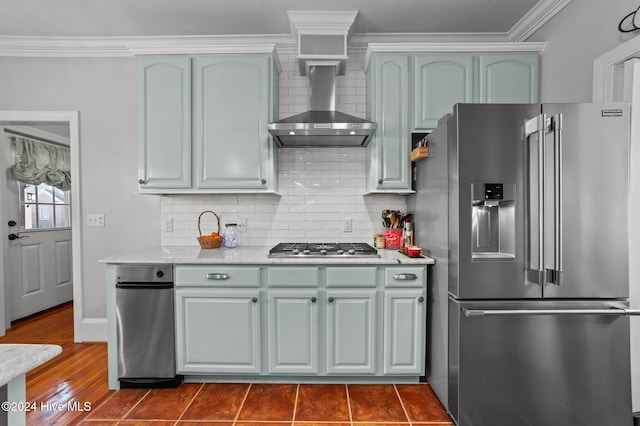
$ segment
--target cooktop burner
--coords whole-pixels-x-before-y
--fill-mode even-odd
[[[268,257],[347,257],[351,256],[362,257],[380,257],[376,249],[368,244],[364,243],[281,243],[270,249]]]

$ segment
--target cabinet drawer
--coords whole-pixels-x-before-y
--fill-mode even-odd
[[[326,270],[326,281],[327,287],[375,287],[376,285],[377,268],[373,267],[328,267]]]
[[[394,267],[385,269],[385,287],[422,287],[426,285],[426,268],[422,267]]]
[[[314,287],[318,286],[318,268],[314,267],[279,267],[277,268],[268,268],[267,273],[267,283],[269,287]]]
[[[214,266],[177,266],[175,279],[176,287],[193,286],[235,287],[260,287],[260,267],[245,267],[216,265]]]

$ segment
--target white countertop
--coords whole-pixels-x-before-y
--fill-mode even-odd
[[[436,262],[431,257],[411,258],[395,250],[383,249],[378,251],[381,257],[342,257],[338,258],[326,257],[280,258],[268,258],[269,247],[251,247],[247,246],[235,248],[200,249],[199,247],[167,246],[158,249],[135,253],[125,253],[101,259],[100,263],[123,264],[270,264],[274,265],[291,264],[378,264],[382,265],[397,264],[432,264]]]
[[[62,352],[62,348],[58,345],[42,344],[0,344],[0,386],[3,386],[11,381],[50,360]]]

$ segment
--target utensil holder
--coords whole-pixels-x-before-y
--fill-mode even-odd
[[[398,249],[403,246],[403,228],[385,228],[385,248]]]

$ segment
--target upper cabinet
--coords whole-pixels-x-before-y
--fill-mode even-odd
[[[478,55],[478,65],[479,87],[478,102],[483,103],[533,103],[538,102],[539,62],[539,55],[535,53],[497,53]]]
[[[411,97],[410,88],[413,86],[410,81],[410,59],[406,54],[377,54],[371,61],[367,84],[367,98],[369,103],[367,109],[368,119],[377,122],[377,129],[367,148],[367,188],[369,192],[397,192],[410,187],[411,181],[408,159],[410,146],[410,125]]]
[[[159,189],[163,188],[182,189],[191,188],[191,61],[189,57],[169,56],[165,57],[141,57],[141,78],[140,115],[141,121],[139,143],[139,186],[146,189]]]
[[[472,55],[464,54],[433,53],[417,55],[413,58],[413,81],[415,89],[414,96],[414,124],[416,129],[435,128],[439,119],[447,113],[451,112],[453,104],[464,102],[469,103],[474,101],[474,59]]]
[[[460,45],[451,46],[457,52],[446,52],[447,44],[406,45],[402,46],[381,43],[369,46],[368,61],[365,65],[367,76],[367,117],[378,124],[378,128],[367,149],[367,193],[411,193],[410,165],[411,133],[415,131],[428,131],[436,127],[441,118],[451,112],[455,103],[538,103],[539,83],[539,53],[545,45],[537,43],[520,44],[516,47],[511,43],[469,46],[470,51],[462,51]],[[520,47],[523,51],[511,51]],[[484,46],[488,51],[481,51]]]
[[[139,167],[139,187],[141,192],[156,193],[210,193],[277,192],[277,150],[267,130],[267,123],[274,120],[277,108],[278,73],[273,54],[220,54],[189,56],[142,57],[141,129]]]

